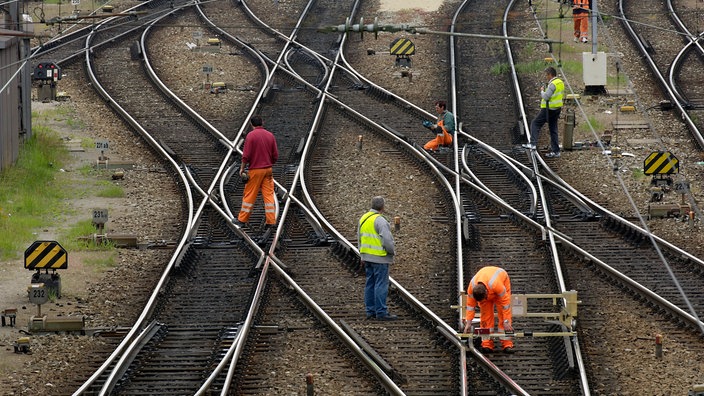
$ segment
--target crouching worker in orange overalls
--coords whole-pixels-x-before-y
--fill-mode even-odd
[[[494,333],[494,307],[498,314],[498,329],[512,331],[511,288],[509,276],[504,269],[493,266],[487,266],[479,270],[470,281],[467,291],[468,296],[465,315],[464,332],[469,333],[471,322],[475,315],[475,309],[478,304],[480,311],[480,327],[490,329]],[[513,341],[509,339],[500,339],[502,350],[506,353],[514,353]],[[482,340],[481,349],[482,353],[491,353],[494,349],[494,341],[490,339]]]
[[[424,121],[423,125],[435,133],[436,137],[425,144],[423,149],[430,150],[436,150],[441,146],[448,146],[452,144],[452,135],[455,130],[455,124],[454,115],[450,112],[446,110],[446,101],[437,101],[435,104],[435,108],[438,113],[438,117],[436,123],[434,124],[429,121]]]

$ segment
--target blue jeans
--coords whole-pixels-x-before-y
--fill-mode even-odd
[[[546,108],[541,108],[540,113],[532,120],[530,127],[530,144],[537,146],[540,131],[544,124],[547,122],[549,126],[550,136],[551,151],[555,153],[560,153],[558,130],[558,121],[561,111],[561,107],[559,108],[547,110]]]
[[[388,292],[389,278],[389,265],[370,262],[365,262],[366,281],[365,288],[364,299],[367,316],[371,316],[382,317],[388,315],[386,301]]]

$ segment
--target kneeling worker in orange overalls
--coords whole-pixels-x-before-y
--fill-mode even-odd
[[[267,228],[276,224],[276,206],[273,173],[272,167],[278,159],[279,154],[275,137],[272,133],[263,128],[262,116],[254,115],[250,121],[253,130],[246,135],[239,174],[244,176],[245,166],[249,165],[248,176],[243,195],[241,209],[238,216],[238,221],[242,223],[248,222],[260,189],[264,203]]]
[[[478,304],[480,311],[480,327],[494,330],[494,307],[498,314],[498,330],[503,331],[512,331],[511,288],[509,276],[504,269],[493,266],[487,266],[479,270],[470,281],[467,291],[468,296],[465,315],[464,332],[469,332],[472,320],[475,315],[475,309]],[[494,341],[490,339],[482,340],[481,349],[483,353],[491,353],[494,349]],[[514,353],[513,341],[509,339],[501,339],[502,350],[506,353]]]
[[[435,133],[436,137],[425,144],[423,149],[430,150],[436,150],[441,146],[448,146],[452,144],[452,135],[455,130],[455,124],[454,115],[450,112],[446,110],[446,102],[440,100],[435,103],[435,108],[438,113],[438,117],[436,123],[434,124],[429,121],[424,121],[423,125]]]

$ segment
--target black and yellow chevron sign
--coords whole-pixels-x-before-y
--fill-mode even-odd
[[[30,270],[49,269],[66,269],[68,265],[68,255],[64,248],[56,241],[35,241],[29,248],[25,250],[25,268]]]
[[[390,55],[413,55],[415,52],[415,45],[409,40],[405,38],[399,38],[395,40],[390,44]]]
[[[668,174],[679,173],[679,160],[670,152],[657,151],[659,152],[652,152],[644,161],[644,174],[648,175],[659,174]]]

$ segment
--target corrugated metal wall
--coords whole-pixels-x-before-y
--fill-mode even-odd
[[[18,71],[20,49],[19,51],[20,40],[16,37],[0,36],[0,90],[0,134],[0,170],[12,165],[17,160],[19,149],[21,127],[20,84],[20,74]]]

